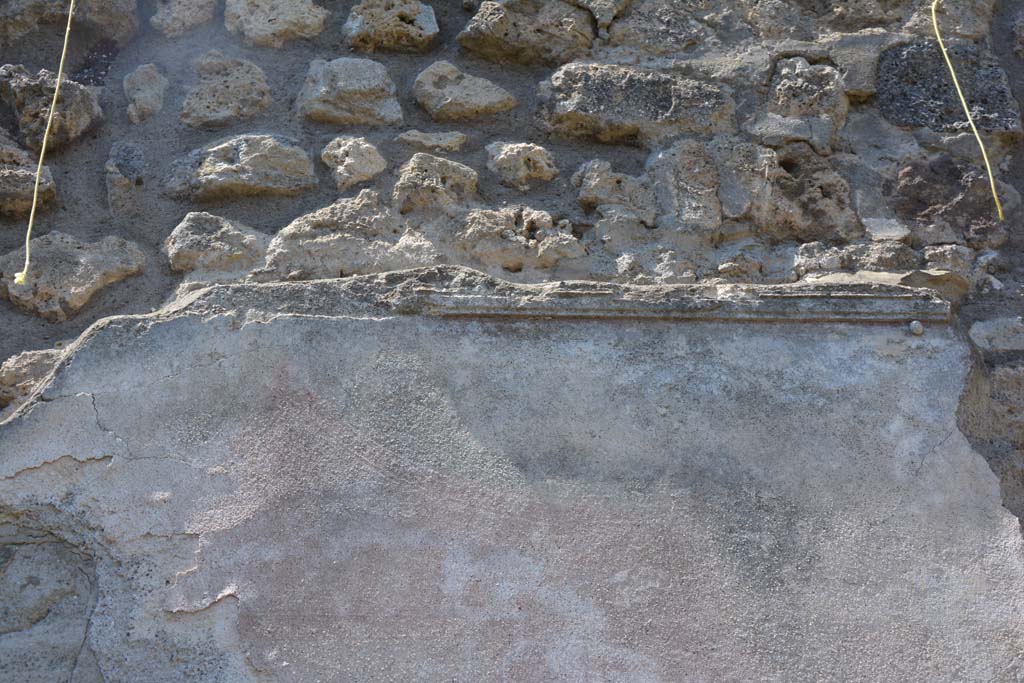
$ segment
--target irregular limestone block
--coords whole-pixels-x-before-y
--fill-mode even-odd
[[[226,0],[225,11],[225,26],[231,33],[241,33],[248,44],[261,47],[281,48],[285,42],[294,40],[312,38],[320,34],[323,30],[329,11],[317,5],[311,0]]]
[[[53,369],[64,353],[64,348],[43,349],[45,350],[26,351],[9,358],[0,365],[0,422],[10,414],[32,394],[42,381]],[[8,609],[7,614],[16,611]]]
[[[123,78],[123,89],[128,101],[128,117],[132,123],[139,124],[162,110],[166,91],[169,86],[169,81],[154,64],[145,64],[140,66]]]
[[[376,147],[363,138],[357,137],[337,137],[324,148],[321,157],[325,164],[331,168],[339,191],[343,191],[355,185],[370,180],[387,169],[387,163]]]
[[[145,152],[141,145],[124,141],[113,144],[105,166],[105,177],[108,208],[115,217],[124,217],[137,215],[145,208],[139,201],[139,196],[144,185],[147,168]]]
[[[463,210],[476,199],[478,176],[475,170],[465,165],[425,153],[417,153],[399,169],[399,178],[393,189],[393,205],[403,214],[416,210],[439,210],[445,213],[454,214]]]
[[[970,328],[969,334],[971,339],[978,348],[987,353],[998,353],[1024,351],[1024,320],[1020,317],[1000,317],[974,323]]]
[[[432,7],[417,0],[364,0],[353,7],[343,28],[347,42],[357,49],[371,52],[377,50],[408,52],[421,52],[427,50],[438,36],[439,29]]]
[[[613,24],[609,32],[608,40],[611,45],[632,47],[656,54],[669,54],[682,52],[709,41],[715,34],[705,25],[698,21],[685,9],[685,5],[674,0],[634,0],[625,15]]]
[[[513,62],[528,64],[561,64],[582,56],[589,51],[594,38],[593,21],[588,12],[561,0],[502,0],[498,2],[485,0],[465,28],[458,36],[458,42],[464,49],[496,63]]]
[[[271,195],[288,196],[300,194],[315,187],[318,183],[312,160],[305,151],[283,137],[270,135],[240,135],[195,151],[187,158],[176,163],[168,182],[168,188],[172,195],[187,196],[200,200],[233,197]]]
[[[190,212],[164,241],[163,250],[168,259],[172,271],[187,274],[190,281],[215,282],[237,279],[258,265],[263,263],[270,237],[258,231],[230,220],[204,212]]]
[[[9,300],[17,307],[52,321],[63,321],[74,315],[101,289],[142,271],[145,261],[144,255],[136,244],[110,235],[97,242],[85,243],[72,236],[55,231],[32,239],[32,262],[25,284],[15,284],[14,277],[24,266],[25,250],[21,248],[0,257],[0,296]]]
[[[268,278],[297,280],[341,277],[362,273],[371,273],[408,268],[433,262],[433,252],[422,241],[406,236],[402,220],[382,199],[376,191],[362,190],[356,197],[341,199],[331,205],[300,217],[277,233],[268,249],[265,267],[254,275],[262,280]]]
[[[599,28],[606,29],[625,7],[629,5],[632,0],[572,0],[573,4],[586,9],[591,12]]]
[[[563,66],[541,85],[542,113],[553,130],[567,135],[595,138],[603,142],[627,142],[646,141],[683,133],[706,134],[732,132],[735,128],[734,103],[729,93],[720,86],[710,83],[622,66],[574,63]]]
[[[908,127],[923,127],[942,132],[957,132],[966,123],[962,106],[950,80],[948,69],[936,42],[932,40],[922,40],[914,43],[892,47],[884,51],[879,59],[877,92],[878,106],[885,117],[895,124]],[[1023,132],[1020,108],[1010,88],[1006,75],[995,56],[972,44],[955,42],[948,47],[969,103],[975,103],[971,110],[980,131],[1017,140]]]
[[[299,114],[311,120],[336,125],[397,125],[403,121],[402,111],[396,95],[396,88],[384,65],[372,60],[355,58],[340,58],[331,61],[315,60],[310,64],[310,68],[297,100],[297,107]]]
[[[445,151],[452,152],[459,151],[468,140],[467,136],[460,132],[427,133],[416,130],[409,130],[397,136],[396,141],[433,151]]]
[[[796,127],[805,126],[809,133],[805,138],[791,135],[779,142],[783,144],[799,140],[808,141],[820,154],[830,154],[836,134],[845,124],[849,108],[849,103],[842,84],[842,77],[836,68],[825,65],[811,65],[802,57],[779,60],[768,97],[767,115],[782,117],[783,121],[796,122]]]
[[[462,228],[457,236],[457,248],[467,254],[469,263],[480,266],[485,270],[502,274],[552,268],[564,259],[580,258],[586,255],[585,247],[571,234],[569,225],[556,225],[549,212],[518,206],[498,209],[479,209],[470,211],[466,214]]]
[[[257,672],[285,681],[359,681],[421,678],[426,661],[435,679],[550,681],[582,674],[595,680],[674,681],[751,681],[771,677],[796,681],[888,680],[941,682],[984,681],[1016,667],[1024,644],[1024,550],[1018,521],[1002,505],[998,480],[957,427],[957,414],[973,358],[942,302],[909,288],[861,285],[646,287],[577,283],[514,286],[465,269],[434,269],[303,283],[213,287],[170,311],[105,320],[79,342],[31,408],[0,428],[0,508],[29,519],[96,563],[95,601],[104,611],[88,620],[87,641],[108,681],[186,680],[205,670],[242,682]],[[56,668],[70,671],[80,640]],[[911,320],[923,321],[923,336],[908,332]],[[11,624],[37,611],[18,607]],[[28,567],[59,566],[38,557]]]
[[[214,18],[218,4],[218,0],[158,0],[156,14],[149,20],[152,26],[169,38],[174,38],[183,35],[192,29],[208,22]]]
[[[4,131],[0,130],[0,214],[18,216],[28,213],[31,208],[38,160],[9,138]],[[47,208],[54,203],[56,196],[56,186],[49,166],[44,165],[39,190],[39,208]]]
[[[434,63],[418,75],[413,86],[413,94],[418,103],[428,112],[435,121],[453,121],[473,119],[509,110],[517,106],[517,99],[506,90],[486,79],[465,74],[449,62],[443,60]]]
[[[41,147],[56,82],[56,74],[43,69],[33,76],[22,65],[7,65],[0,67],[0,99],[14,109],[21,138],[31,148],[37,150]],[[50,133],[48,148],[52,150],[65,146],[78,138],[100,123],[103,114],[96,91],[66,78],[61,86],[61,94]]]
[[[202,128],[213,128],[226,126],[255,117],[267,109],[272,102],[271,92],[264,72],[258,65],[246,60],[228,58],[218,50],[211,50],[195,61],[194,66],[200,81],[187,92],[181,114],[181,120],[191,127]]]
[[[613,172],[611,163],[605,160],[594,160],[581,165],[570,181],[578,190],[577,198],[581,207],[588,212],[604,207],[621,206],[635,214],[638,220],[648,227],[654,227],[657,214],[653,192],[644,179],[621,173]]]
[[[559,171],[549,151],[538,145],[530,143],[514,143],[497,141],[486,146],[488,154],[487,168],[499,176],[502,183],[526,192],[529,188],[531,181],[550,181],[558,175]]]
[[[51,30],[58,26],[63,27],[67,20],[68,3],[61,0],[12,0],[0,4],[0,45],[9,45],[38,29]],[[83,0],[76,5],[75,24],[90,31],[95,36],[112,41],[121,46],[126,45],[138,30],[137,0]]]
[[[703,143],[696,140],[681,140],[665,150],[653,153],[647,163],[648,184],[652,188],[659,214],[654,222],[658,227],[675,232],[695,232],[712,235],[722,224],[722,210],[718,196],[719,180],[716,162]]]

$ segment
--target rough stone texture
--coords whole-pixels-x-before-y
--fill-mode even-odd
[[[63,353],[63,349],[56,348],[34,351],[29,351],[13,356],[0,365],[0,422],[24,403],[56,365]],[[0,617],[0,624],[11,619],[19,610],[6,607],[4,617]]]
[[[328,144],[321,154],[321,158],[327,166],[331,168],[339,191],[343,191],[357,184],[370,180],[387,169],[387,162],[374,145],[364,138],[350,137],[337,137]]]
[[[437,61],[418,75],[413,86],[413,96],[435,121],[454,121],[472,119],[509,110],[517,106],[517,99],[506,90],[486,79],[465,74],[448,61]]]
[[[169,38],[175,38],[183,35],[192,29],[208,22],[214,18],[218,5],[218,0],[157,0],[157,11],[150,20],[150,24]]]
[[[138,28],[137,0],[82,0],[76,4],[75,24],[92,32],[101,37],[122,45],[126,44],[135,34]],[[62,0],[6,0],[0,8],[0,45],[9,45],[37,30],[40,26],[65,25],[67,18],[68,4]]]
[[[964,166],[945,154],[925,160],[913,162],[900,170],[890,201],[899,216],[910,224],[914,243],[920,246],[948,243],[966,243],[973,248],[984,249],[999,248],[1007,238],[1006,228],[993,213],[990,185],[987,176],[981,168]],[[1020,197],[1012,187],[998,182],[997,187],[1011,215],[1020,205]]]
[[[433,211],[438,210],[451,216],[464,209],[475,199],[478,185],[478,174],[471,168],[462,164],[424,153],[417,153],[401,167],[393,192],[393,204],[402,215],[417,210]]]
[[[22,65],[8,65],[0,66],[0,99],[14,109],[20,136],[23,142],[37,151],[41,146],[56,82],[56,74],[43,69],[33,76]],[[56,149],[64,146],[82,136],[102,120],[103,113],[96,93],[85,86],[65,78],[61,88],[61,97],[54,117],[49,139],[49,149]]]
[[[928,40],[890,48],[883,53],[879,61],[878,107],[891,122],[904,126],[921,126],[943,132],[964,131],[967,125],[962,106],[951,83],[949,72],[936,42]],[[982,131],[1019,138],[1023,131],[1019,106],[1009,87],[1006,75],[992,55],[971,44],[958,43],[948,47],[977,126]]]
[[[333,204],[299,218],[278,232],[269,246],[265,266],[256,276],[262,279],[275,274],[277,278],[298,279],[330,278],[398,269],[416,264],[418,239],[403,239],[403,226],[400,217],[387,206],[377,192],[363,189],[356,197],[339,200]]]
[[[559,171],[549,151],[538,145],[530,143],[514,143],[498,141],[487,146],[488,158],[487,167],[501,178],[502,182],[523,191],[527,191],[533,181],[547,182],[558,176]]]
[[[396,137],[396,141],[431,151],[457,152],[465,145],[468,139],[466,135],[459,132],[427,133],[416,130],[409,130]]]
[[[297,100],[297,107],[299,114],[313,121],[337,125],[394,125],[403,122],[402,110],[396,95],[396,88],[385,67],[378,62],[368,59],[341,58],[329,61],[319,59],[313,61]]]
[[[94,563],[96,605],[84,639],[107,680],[203,679],[210,670],[228,680],[350,680],[437,678],[553,680],[585,675],[600,680],[676,681],[680,670],[702,680],[982,680],[1015,674],[1023,644],[1021,589],[1024,567],[1018,522],[1002,508],[996,479],[956,426],[971,355],[934,301],[900,288],[619,288],[576,283],[516,289],[462,270],[341,281],[205,290],[171,313],[108,320],[77,344],[37,401],[0,430],[0,504],[23,523],[58,533],[73,556]],[[26,624],[67,581],[61,561],[18,557],[16,562],[51,568],[37,591],[20,595],[14,624]],[[908,332],[910,319],[925,320],[923,337]]]
[[[315,37],[323,31],[329,12],[310,0],[225,0],[225,26],[231,33],[241,33],[247,43],[261,47],[281,48],[288,41]]]
[[[137,68],[123,79],[123,90],[129,101],[128,108],[128,116],[132,123],[139,124],[162,110],[166,91],[169,86],[169,81],[154,64],[144,64]]]
[[[689,10],[688,4],[672,0],[634,0],[620,19],[613,24],[609,32],[609,43],[614,46],[641,47],[655,54],[671,54],[685,51],[707,42],[715,34],[708,26],[696,20]]]
[[[32,203],[38,159],[23,149],[0,129],[0,213],[19,217],[30,211]],[[56,186],[49,166],[44,166],[39,189],[39,208],[45,209],[52,205],[56,198]]]
[[[542,86],[543,114],[553,130],[571,136],[593,137],[605,143],[647,141],[684,133],[710,134],[728,132],[735,128],[734,103],[729,94],[717,85],[649,71],[617,66],[573,63],[560,68]]]
[[[113,145],[104,168],[108,208],[115,217],[123,217],[138,216],[144,208],[140,200],[141,188],[144,186],[147,174],[147,163],[144,149],[136,143],[118,142]]]
[[[593,18],[587,11],[560,0],[502,0],[497,2],[485,0],[465,28],[458,36],[458,42],[464,48],[486,59],[496,62],[517,62],[527,64],[561,64],[582,56],[589,50],[594,38]]]
[[[343,28],[346,39],[350,45],[357,49],[366,51],[385,50],[405,52],[425,52],[439,35],[439,29],[432,7],[417,0],[363,0],[353,7]]]
[[[222,127],[254,118],[266,110],[272,102],[271,92],[264,71],[252,61],[228,58],[218,50],[212,50],[195,61],[194,66],[199,79],[198,83],[187,91],[180,118],[188,125],[197,128],[213,128]]]
[[[207,200],[228,197],[242,197],[268,195],[291,196],[310,190],[318,184],[312,160],[306,151],[278,136],[268,135],[240,135],[193,152],[188,158],[177,162],[167,183],[169,191],[174,195],[191,197],[198,200]]]
[[[599,27],[606,30],[612,22],[622,11],[626,7],[630,4],[631,0],[572,0],[573,4],[584,8],[590,11]]]
[[[969,333],[972,342],[982,351],[988,353],[996,353],[1024,351],[1024,320],[1020,317],[1003,317],[977,322],[971,326]]]
[[[192,212],[187,215],[164,241],[163,250],[173,271],[187,274],[187,282],[222,282],[238,279],[263,262],[270,240],[269,236],[233,221],[204,212]]]
[[[767,112],[761,114],[752,131],[770,146],[781,146],[791,142],[803,141],[811,144],[819,154],[829,154],[837,133],[845,124],[849,107],[839,71],[833,67],[822,65],[811,65],[802,57],[779,61],[769,94]]]
[[[25,284],[14,283],[14,276],[24,265],[25,252],[23,248],[0,257],[0,298],[6,299],[19,308],[52,321],[63,321],[77,313],[95,293],[107,286],[141,272],[146,258],[136,245],[123,239],[111,236],[94,243],[85,243],[69,235],[58,232],[53,232],[32,239],[32,261]]]

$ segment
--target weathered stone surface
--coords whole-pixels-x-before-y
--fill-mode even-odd
[[[126,217],[139,214],[144,207],[139,201],[139,196],[144,185],[147,168],[145,152],[140,144],[120,141],[113,145],[104,168],[108,208],[115,217]]]
[[[341,199],[330,205],[299,218],[277,233],[268,249],[265,267],[256,274],[257,278],[275,277],[296,280],[340,277],[363,273],[372,273],[427,264],[432,261],[429,245],[412,235],[407,235],[401,218],[384,203],[377,191],[363,190],[356,197]]]
[[[572,0],[573,4],[586,9],[590,11],[594,18],[598,26],[602,29],[607,29],[615,18],[630,4],[631,0]]]
[[[22,65],[7,65],[0,67],[0,99],[14,109],[21,139],[28,146],[37,150],[41,147],[56,81],[56,74],[43,69],[36,75],[30,74]],[[52,150],[66,145],[83,135],[102,120],[103,114],[97,94],[92,90],[65,77],[61,87],[61,95],[50,132],[48,148]]]
[[[1000,247],[1007,239],[1006,228],[999,222],[992,200],[990,185],[987,175],[981,168],[963,165],[947,155],[941,155],[930,159],[915,160],[900,170],[890,201],[895,212],[910,225],[915,246],[948,243],[965,243],[975,249],[991,249]],[[997,181],[997,186],[1007,211],[1011,214],[1019,209],[1021,203],[1019,194],[1009,185]]]
[[[409,130],[396,137],[396,141],[432,151],[442,151],[453,152],[461,150],[468,140],[467,136],[460,132],[427,133],[416,130]]]
[[[4,420],[19,406],[24,403],[53,369],[63,354],[64,349],[60,348],[44,349],[45,350],[26,351],[5,360],[0,366],[0,421]],[[0,630],[9,631],[10,624],[6,622],[19,613],[24,614],[26,610],[22,605],[21,609],[6,606],[0,609]]]
[[[449,62],[443,60],[434,63],[418,75],[413,86],[413,94],[418,103],[428,112],[435,121],[452,121],[473,119],[509,110],[517,106],[517,99],[506,90],[486,79],[465,74]]]
[[[1014,667],[1023,643],[1019,590],[1024,574],[1019,524],[1001,505],[997,480],[957,428],[957,408],[970,366],[970,352],[930,299],[909,290],[876,286],[627,288],[581,284],[512,287],[467,271],[436,270],[317,283],[214,288],[194,296],[175,312],[108,320],[82,339],[37,401],[0,430],[0,505],[67,539],[76,556],[93,558],[100,615],[90,619],[85,641],[109,680],[167,680],[216,669],[229,681],[251,678],[252,667],[284,680],[370,680],[381,673],[404,681],[422,674],[425,661],[437,678],[554,680],[583,671],[605,680],[675,681],[680,670],[704,680],[754,680],[771,671],[788,680],[985,680]],[[855,317],[862,306],[889,317],[862,326]],[[303,548],[301,568],[273,559]],[[62,566],[49,558],[19,558],[31,566]],[[923,337],[907,332],[914,319],[925,321]],[[340,640],[337,632],[373,634]]]
[[[653,192],[658,210],[655,226],[675,232],[691,232],[712,233],[718,229],[722,221],[721,205],[718,197],[719,179],[715,161],[703,143],[693,140],[681,140],[664,151],[653,153],[647,164],[648,182]]]
[[[198,83],[189,89],[186,95],[181,114],[181,120],[191,127],[202,128],[213,128],[226,126],[256,117],[268,108],[272,102],[271,92],[264,72],[258,65],[246,60],[228,58],[218,50],[211,50],[195,61],[194,66],[199,79]]]
[[[162,110],[166,91],[169,86],[169,81],[154,64],[143,64],[137,68],[123,78],[123,90],[129,102],[128,107],[128,116],[132,123],[139,124]]]
[[[590,211],[601,207],[620,206],[636,213],[639,220],[649,227],[654,227],[657,213],[654,208],[655,204],[654,196],[644,179],[613,171],[610,162],[601,160],[594,160],[582,165],[571,179],[572,184],[579,189],[578,196],[579,203],[585,210]]]
[[[876,94],[879,59],[885,50],[898,43],[910,41],[912,37],[905,34],[894,33],[881,29],[868,29],[855,33],[832,34],[823,37],[830,57],[841,76],[842,87],[848,96],[858,98],[866,98]]]
[[[268,195],[291,196],[310,190],[318,184],[312,160],[306,152],[281,136],[265,135],[240,135],[195,151],[187,158],[176,163],[167,182],[168,190],[175,196],[188,196],[200,200],[235,197]]]
[[[591,16],[587,11],[562,0],[485,0],[465,28],[458,36],[458,42],[464,48],[488,60],[500,63],[511,61],[527,64],[562,64],[584,55],[590,48],[594,38],[594,29]]]
[[[395,85],[384,66],[374,60],[353,58],[339,58],[329,62],[319,59],[312,62],[297,101],[298,112],[306,118],[323,123],[339,125],[399,125],[403,119],[401,107],[397,99]]]
[[[31,208],[38,160],[9,138],[4,131],[0,129],[0,214],[19,216],[29,212]],[[54,203],[56,196],[56,186],[49,166],[44,165],[39,190],[39,208],[46,209]]]
[[[316,37],[323,31],[329,12],[310,0],[226,0],[225,11],[225,26],[231,33],[241,33],[247,43],[255,46],[279,48],[289,41]]]
[[[915,269],[919,266],[919,258],[916,252],[904,243],[894,241],[850,245],[839,247],[830,247],[820,242],[811,242],[800,245],[795,268],[798,274],[802,276],[810,273],[844,271],[878,271],[903,272]]]
[[[519,273],[524,271],[551,268],[564,259],[580,258],[586,255],[586,250],[572,234],[568,225],[556,225],[550,214],[527,207],[508,207],[497,210],[479,209],[466,213],[463,229],[457,235],[457,248],[468,256],[468,261],[497,272]]]
[[[904,126],[922,126],[937,131],[952,132],[965,130],[967,125],[962,106],[951,83],[947,66],[935,41],[925,40],[889,48],[880,57],[878,71],[878,107],[891,122]],[[1019,106],[1010,89],[1005,73],[994,56],[971,44],[958,43],[949,45],[950,56],[955,65],[978,128],[991,134],[1019,137],[1023,131]]]
[[[532,181],[550,181],[558,175],[559,171],[549,151],[538,145],[530,143],[514,143],[498,141],[487,145],[488,159],[487,168],[499,176],[502,182],[523,191],[528,190]]]
[[[761,136],[767,144],[780,145],[795,141],[808,141],[820,154],[829,154],[837,131],[845,125],[849,104],[842,85],[842,79],[838,70],[826,65],[810,65],[802,56],[779,61],[771,86],[766,114],[761,115],[771,121],[771,116],[781,117],[782,121],[776,121],[776,127],[783,131],[774,140],[762,130],[765,125],[763,118]],[[802,125],[807,128],[807,134],[797,132]],[[784,122],[795,122],[788,127]]]
[[[370,180],[387,169],[387,163],[376,147],[364,138],[356,137],[337,137],[324,148],[321,157],[325,164],[331,168],[339,191],[343,191],[355,185]]]
[[[76,5],[75,23],[85,27],[96,35],[122,45],[126,44],[135,34],[138,28],[137,0],[83,0]],[[62,25],[67,21],[68,4],[62,0],[8,0],[0,6],[0,44],[11,44],[43,26]]]
[[[647,141],[681,133],[706,134],[729,132],[735,129],[734,104],[730,95],[719,85],[654,72],[620,66],[573,63],[560,68],[541,87],[543,114],[552,129],[563,134],[595,138],[603,142]]]
[[[609,34],[609,44],[616,46],[627,46],[640,48],[655,54],[668,54],[681,52],[705,43],[714,35],[709,27],[696,20],[688,10],[692,8],[692,4],[675,0],[634,0],[621,18],[612,25]]]
[[[85,243],[72,236],[55,231],[32,239],[32,261],[25,284],[14,283],[14,276],[24,266],[25,250],[21,248],[0,257],[0,295],[19,308],[52,321],[63,321],[77,313],[100,289],[141,272],[146,259],[136,245],[123,239],[111,236],[94,243]]]
[[[233,221],[204,212],[192,212],[185,216],[164,242],[163,250],[168,259],[172,271],[187,274],[187,279],[192,282],[220,282],[238,279],[263,262],[271,238],[263,233]]]
[[[439,29],[432,7],[417,0],[363,0],[353,7],[343,28],[347,42],[357,49],[368,51],[381,50],[408,52],[419,52],[427,50],[438,36]]]
[[[1024,319],[1017,317],[1005,317],[995,318],[974,323],[970,328],[969,335],[973,343],[982,351],[988,353],[998,353],[1024,351]]]
[[[453,215],[463,210],[476,199],[478,175],[473,169],[460,163],[423,153],[417,153],[401,167],[393,192],[393,205],[402,215],[416,210],[437,211]]]
[[[150,20],[151,25],[166,36],[172,38],[179,37],[194,28],[210,21],[214,18],[218,4],[218,0],[157,0],[157,11]]]
[[[808,242],[820,239],[827,240],[848,241],[862,234],[863,228],[852,206],[849,185],[833,167],[804,143],[794,143],[779,150],[775,165],[767,170],[770,182],[767,200],[752,205],[751,212],[759,227],[759,232],[770,239],[778,241],[794,240]]]

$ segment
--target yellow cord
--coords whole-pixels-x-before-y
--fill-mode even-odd
[[[62,53],[60,59],[55,90],[44,133],[35,179],[33,198],[26,236],[26,253],[24,269],[15,275],[14,282],[20,285],[25,284],[30,265],[30,243],[38,201],[39,190],[48,140],[58,100],[69,43],[76,0],[70,0],[68,18]]]
[[[939,0],[934,0],[931,10],[935,34],[943,55],[952,77],[953,82],[970,126],[976,139],[982,154],[991,186],[991,190],[996,206],[1000,222],[1005,220],[1003,208],[998,195],[995,178],[983,140],[976,126],[971,112],[961,87],[953,64],[951,60],[940,32],[937,12]]]

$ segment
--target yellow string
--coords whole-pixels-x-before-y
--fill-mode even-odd
[[[37,206],[45,155],[49,136],[58,101],[72,26],[72,21],[76,0],[70,0],[68,18],[63,47],[59,65],[54,95],[49,112],[46,126],[43,137],[35,179],[33,198],[26,235],[26,256],[23,270],[15,274],[14,283],[21,285],[25,284],[30,265],[31,251],[31,238]]]
[[[934,30],[942,53],[950,72],[957,93],[961,102],[969,124],[977,141],[983,157],[990,183],[992,193],[1000,222],[1005,220],[1003,208],[998,195],[995,178],[983,140],[975,124],[971,111],[959,82],[956,72],[940,32],[937,12],[939,0],[934,0],[931,8]]]

